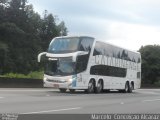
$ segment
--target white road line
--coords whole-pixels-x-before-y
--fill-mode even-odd
[[[160,99],[152,99],[150,100],[144,100],[141,102],[151,102],[156,101],[160,101]]]
[[[5,97],[0,97],[0,99],[4,98]]]
[[[41,111],[35,112],[21,113],[22,114],[32,114],[45,113],[53,112],[64,111],[70,110],[81,109],[81,107],[76,107],[74,108],[67,108],[63,109],[51,110]]]

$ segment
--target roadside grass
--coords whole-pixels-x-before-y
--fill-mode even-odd
[[[13,78],[25,78],[38,79],[43,79],[43,77],[44,71],[34,71],[32,72],[28,73],[30,74],[24,75],[26,74],[13,73],[9,73],[2,75],[0,75],[0,77],[4,77]]]
[[[160,87],[160,80],[154,83],[154,85],[157,85],[155,86]]]

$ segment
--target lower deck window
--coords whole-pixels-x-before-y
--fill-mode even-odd
[[[127,72],[126,68],[121,68],[112,66],[102,65],[94,65],[96,66],[92,66],[90,70],[90,74],[93,75],[99,75],[106,76],[121,77],[126,77],[126,70]]]

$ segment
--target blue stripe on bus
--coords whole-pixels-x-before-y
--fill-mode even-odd
[[[73,75],[72,78],[72,87],[76,87],[77,77],[77,75]]]

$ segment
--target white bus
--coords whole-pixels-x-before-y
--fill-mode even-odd
[[[117,90],[125,92],[132,92],[132,90],[140,88],[141,82],[141,57],[140,53],[131,51],[105,42],[95,40],[94,38],[85,36],[73,37],[66,36],[64,37],[57,37],[52,40],[50,44],[47,52],[40,53],[38,56],[38,61],[40,62],[42,54],[46,56],[46,64],[43,81],[44,81],[44,87],[49,87],[58,88],[61,92],[65,92],[68,88],[72,93],[76,90],[84,90],[90,93],[95,93],[93,92],[99,93],[105,90]]]

